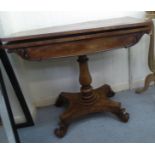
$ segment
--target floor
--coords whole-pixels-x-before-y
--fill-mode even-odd
[[[135,92],[130,90],[117,93],[115,97],[112,98],[115,100],[120,101],[130,114],[130,119],[128,123],[123,123],[119,121],[116,117],[111,114],[107,113],[101,114],[96,114],[83,119],[76,122],[71,125],[66,136],[61,139],[57,138],[53,133],[53,130],[57,127],[58,119],[59,114],[63,111],[63,109],[52,106],[40,109],[39,108],[36,121],[36,125],[34,127],[30,127],[18,130],[20,136],[21,142],[29,143],[33,143],[35,142],[39,143],[44,142],[49,143],[47,142],[56,143],[76,143],[74,142],[81,143],[112,143],[110,142],[117,143],[125,143],[134,142],[145,143],[150,142],[155,143],[155,90],[153,86],[147,91],[140,95],[133,93]],[[0,128],[0,142],[4,142],[6,141],[3,133],[2,128]]]

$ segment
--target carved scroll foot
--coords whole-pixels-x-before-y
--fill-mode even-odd
[[[129,113],[127,113],[125,108],[120,108],[118,112],[113,112],[121,121],[125,123],[128,122],[129,118]]]
[[[139,94],[145,91],[149,88],[150,83],[153,81],[155,82],[155,74],[154,73],[150,74],[146,77],[144,87],[142,88],[135,89],[137,90],[135,91],[138,95]]]
[[[56,128],[54,132],[57,137],[60,138],[64,137],[67,131],[68,127],[69,126],[61,121],[59,125],[59,128]]]
[[[106,95],[108,97],[112,97],[116,94],[115,93],[109,85],[106,84],[101,87],[97,89],[101,89],[104,95]]]

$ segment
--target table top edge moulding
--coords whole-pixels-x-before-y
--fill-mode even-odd
[[[21,35],[23,33],[16,33],[16,37],[4,38],[0,38],[3,44],[2,48],[8,49],[8,52],[14,52],[18,54],[25,59],[32,60],[46,60],[44,59],[63,57],[76,56],[84,54],[90,54],[95,53],[101,51],[105,51],[117,48],[127,47],[131,46],[137,42],[138,42],[141,37],[144,33],[150,33],[151,29],[151,20],[147,19],[141,19],[129,17],[123,17],[119,18],[106,20],[95,21],[80,23],[72,25],[61,26],[49,28],[43,30],[47,32],[41,35],[38,30],[27,32],[28,34],[31,33],[31,36]]]
[[[117,18],[101,20],[97,20],[84,22],[72,24],[56,26],[44,28],[36,29],[25,31],[23,31],[11,34],[2,38],[1,39],[2,42],[18,41],[32,39],[39,38],[43,38],[59,36],[74,34],[80,33],[93,32],[102,31],[104,32],[109,30],[118,29],[122,29],[126,28],[135,27],[147,26],[150,21],[149,19],[142,19],[130,17],[120,17],[122,18]]]

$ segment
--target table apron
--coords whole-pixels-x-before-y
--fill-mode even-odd
[[[32,61],[47,60],[45,59],[56,58],[65,57],[83,55],[92,54],[94,53],[106,51],[114,49],[121,48],[125,47],[126,48],[131,46],[137,43],[144,33],[133,33],[135,34],[130,34],[117,36],[105,37],[95,38],[91,38],[83,40],[72,41],[70,42],[56,43],[48,45],[32,47],[22,48],[15,50],[12,51],[14,52],[21,56],[23,58]]]

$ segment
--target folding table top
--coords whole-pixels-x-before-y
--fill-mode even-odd
[[[101,32],[116,30],[120,29],[137,28],[146,27],[150,25],[151,20],[147,19],[143,19],[128,17],[123,17],[121,18],[108,19],[104,20],[92,21],[84,22],[73,24],[61,26],[50,27],[32,30],[15,33],[5,37],[1,38],[0,39],[3,42],[9,42],[31,40],[40,39],[66,36],[70,35],[74,35],[92,33]]]

